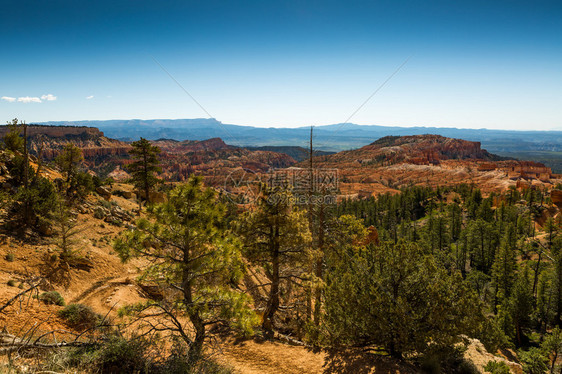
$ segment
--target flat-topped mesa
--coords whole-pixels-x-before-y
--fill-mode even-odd
[[[95,127],[79,126],[58,126],[36,125],[31,124],[27,126],[27,134],[31,137],[39,135],[42,135],[50,137],[90,137],[103,137],[105,134]],[[4,125],[0,127],[0,137],[2,137],[10,130],[9,126]]]
[[[61,126],[27,125],[27,132],[29,143],[29,149],[32,154],[38,154],[41,147],[42,158],[49,160],[54,158],[59,154],[66,144],[70,143],[74,144],[82,149],[86,161],[94,160],[98,161],[117,156],[121,157],[123,156],[127,157],[128,152],[131,148],[129,144],[121,141],[105,137],[103,132],[94,127],[78,126]],[[9,126],[0,126],[0,137],[3,137],[9,130]]]
[[[498,158],[481,148],[481,143],[459,139],[449,138],[438,135],[414,135],[412,136],[390,136],[384,137],[360,149],[363,150],[378,151],[384,154],[389,154],[396,153],[396,161],[405,161],[415,164],[438,164],[440,160],[455,159],[473,159],[492,160]]]

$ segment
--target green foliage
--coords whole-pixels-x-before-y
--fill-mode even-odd
[[[94,186],[92,178],[89,174],[78,171],[84,160],[83,153],[81,149],[72,143],[67,143],[60,154],[55,159],[55,163],[61,171],[65,178],[63,188],[67,197],[71,197],[75,194],[79,197],[84,197],[89,192],[93,190]]]
[[[15,258],[14,254],[11,252],[10,252],[5,255],[5,260],[9,262],[13,262]]]
[[[422,372],[430,374],[452,373],[461,374],[476,374],[480,372],[475,365],[470,361],[464,358],[465,347],[461,345],[454,347],[448,347],[444,349],[434,350],[428,352],[420,358],[419,366]]]
[[[519,359],[522,364],[524,373],[529,374],[542,374],[547,372],[549,360],[545,356],[540,348],[533,347],[527,351],[519,351]]]
[[[54,187],[50,181],[40,176],[38,172],[39,167],[36,169],[30,165],[24,139],[19,137],[20,130],[17,119],[12,122],[13,129],[7,134],[8,138],[13,134],[13,139],[8,142],[14,153],[13,157],[6,164],[10,177],[8,181],[17,191],[9,197],[7,205],[5,204],[6,209],[8,226],[21,234],[25,229],[30,228],[38,229],[45,226],[46,220],[48,220],[54,205],[55,191]]]
[[[502,313],[501,308],[498,315],[487,317],[482,326],[481,330],[478,334],[478,337],[485,347],[488,352],[495,353],[501,348],[512,347],[511,336],[506,335],[506,330],[512,333],[513,327],[511,322],[511,318],[506,312]]]
[[[194,177],[185,184],[179,185],[170,192],[166,203],[154,205],[149,211],[149,219],[141,219],[137,221],[135,229],[126,232],[115,242],[114,247],[122,260],[126,261],[133,257],[142,256],[150,261],[141,278],[144,281],[156,284],[163,288],[180,292],[168,292],[165,299],[151,304],[138,306],[137,311],[149,308],[159,308],[166,311],[169,316],[186,314],[195,330],[194,336],[187,332],[181,333],[182,337],[190,347],[190,356],[195,359],[200,357],[203,342],[206,336],[206,326],[210,323],[224,322],[246,333],[250,333],[256,322],[256,317],[249,307],[250,297],[233,287],[241,280],[244,268],[240,252],[240,243],[229,231],[219,230],[224,216],[224,206],[217,201],[214,191],[203,187],[201,179]],[[182,331],[190,328],[182,325],[177,327]]]
[[[323,336],[330,344],[349,345],[375,345],[384,347],[391,354],[399,357],[408,352],[422,353],[452,347],[460,341],[459,334],[474,334],[482,320],[476,295],[457,273],[449,274],[436,263],[433,257],[424,253],[420,246],[401,241],[396,244],[386,242],[379,246],[371,246],[355,249],[349,246],[339,249],[339,261],[327,264],[331,270],[326,280],[326,311]]]
[[[8,208],[8,214],[9,222],[16,228],[20,229],[24,226],[38,227],[47,222],[51,217],[56,205],[57,195],[54,185],[46,178],[40,177],[34,179],[28,188],[21,187],[15,195],[12,205]]]
[[[55,158],[55,162],[65,177],[68,184],[72,179],[73,179],[78,171],[80,165],[84,159],[83,154],[81,149],[72,143],[67,143],[60,154]]]
[[[151,374],[232,374],[232,371],[223,365],[211,360],[202,360],[196,363],[189,362],[185,350],[179,349],[174,342],[171,352],[167,351],[162,345],[141,336],[134,336],[128,339],[120,335],[112,335],[105,338],[102,344],[61,350],[53,352],[42,369],[49,369],[61,371],[64,367],[69,372],[99,373],[116,374],[126,373]]]
[[[533,296],[531,292],[531,287],[529,281],[529,274],[527,266],[524,271],[519,274],[513,290],[513,294],[510,299],[510,311],[515,327],[516,338],[519,345],[522,345],[523,336],[522,338],[523,329],[529,325],[531,313],[533,309]]]
[[[510,225],[498,250],[496,253],[496,257],[492,269],[492,275],[496,292],[496,297],[500,304],[506,299],[510,297],[512,288],[516,278],[517,263],[516,258],[516,249],[514,241],[515,227]]]
[[[93,214],[94,218],[99,219],[101,219],[105,218],[105,214],[103,210],[99,207],[96,207]]]
[[[343,200],[336,208],[336,215],[339,216],[346,214],[351,214],[363,220],[366,226],[372,225],[378,228],[393,231],[401,222],[415,220],[425,217],[428,212],[435,207],[434,199],[437,200],[438,195],[442,194],[442,191],[424,187],[414,186],[402,189],[400,194],[384,194],[377,197],[359,200]]]
[[[490,373],[493,374],[510,374],[511,372],[508,365],[505,362],[501,361],[490,360],[486,365],[484,368],[485,371]]]
[[[562,331],[557,325],[545,338],[540,347],[542,351],[544,356],[549,359],[550,372],[554,372],[557,360],[562,352]]]
[[[159,179],[154,175],[162,170],[158,165],[159,161],[158,156],[161,151],[159,147],[153,145],[147,140],[141,137],[140,140],[131,143],[132,148],[129,153],[135,161],[127,165],[127,170],[132,174],[132,181],[137,190],[144,192],[144,198],[150,203],[150,192],[159,181]]]
[[[20,136],[21,130],[20,128],[21,124],[17,118],[11,121],[7,122],[8,128],[9,126],[9,131],[5,135],[3,139],[3,144],[6,149],[12,152],[19,152],[19,153],[23,152],[24,146],[24,139]]]
[[[53,215],[52,224],[56,236],[53,242],[59,251],[59,257],[62,262],[68,263],[73,259],[79,256],[80,250],[78,236],[83,230],[78,225],[75,218],[72,214],[67,202],[62,196],[59,196]]]
[[[91,307],[81,304],[72,303],[66,306],[63,310],[59,311],[59,316],[64,319],[71,326],[78,329],[90,329],[96,327],[102,320],[102,316],[94,312]]]
[[[95,190],[96,184],[93,177],[88,173],[78,171],[75,176],[75,188],[77,193],[80,197],[84,197]]]
[[[262,326],[267,335],[271,336],[275,323],[275,317],[281,303],[291,302],[281,296],[289,294],[287,288],[296,286],[302,290],[302,280],[310,276],[305,271],[310,255],[309,251],[310,237],[307,217],[293,205],[290,193],[283,191],[277,191],[267,190],[259,200],[257,209],[246,213],[240,220],[239,229],[244,241],[244,252],[248,260],[261,269],[271,284],[264,314]],[[302,298],[303,294],[291,295],[295,299]]]
[[[145,351],[148,345],[146,341],[139,339],[128,340],[116,336],[112,337],[90,356],[90,365],[93,364],[101,373],[118,373],[149,372],[147,366],[148,363],[145,356]]]
[[[49,292],[44,292],[39,295],[38,299],[46,304],[64,306],[65,304],[64,298],[56,291],[47,291]]]

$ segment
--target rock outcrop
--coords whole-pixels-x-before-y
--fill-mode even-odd
[[[72,143],[81,148],[86,162],[91,169],[103,163],[110,162],[117,164],[122,163],[122,160],[128,158],[128,152],[132,147],[128,144],[121,141],[105,137],[103,133],[96,128],[79,126],[53,126],[29,125],[27,129],[30,153],[37,156],[40,153],[45,160],[52,160],[59,154],[66,144]],[[0,126],[0,138],[10,129],[6,126]]]
[[[554,204],[558,206],[562,209],[562,190],[552,190],[551,193],[551,199],[553,203]]]
[[[224,184],[224,178],[233,170],[240,167],[257,172],[265,172],[272,168],[283,168],[291,166],[297,162],[286,154],[269,151],[251,150],[229,145],[219,138],[214,138],[202,141],[180,141],[162,139],[151,142],[162,149],[161,157],[162,177],[168,180],[183,181],[193,174],[204,176],[207,183],[211,185]]]
[[[319,168],[335,168],[339,170],[340,186],[343,195],[361,197],[384,192],[394,192],[402,186],[413,184],[437,187],[465,183],[478,185],[484,192],[503,191],[512,186],[534,186],[541,185],[549,190],[556,181],[556,177],[549,168],[540,163],[528,161],[506,160],[481,148],[480,143],[458,139],[452,139],[437,135],[419,135],[417,136],[387,136],[356,150],[346,151],[331,155],[315,157],[314,164]],[[305,168],[309,166],[307,161],[295,165]]]

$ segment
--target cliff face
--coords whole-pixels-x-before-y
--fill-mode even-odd
[[[47,161],[53,160],[59,154],[66,144],[72,143],[81,148],[83,152],[85,162],[88,167],[95,171],[103,169],[111,169],[116,165],[122,164],[129,156],[130,145],[124,142],[105,137],[103,133],[96,128],[89,127],[59,126],[45,126],[29,125],[27,129],[30,153],[37,155],[41,152],[41,157]],[[7,126],[0,126],[0,137],[4,136],[9,129]]]

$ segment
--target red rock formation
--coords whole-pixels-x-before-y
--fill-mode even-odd
[[[428,186],[448,186],[464,183],[477,185],[485,192],[503,192],[510,186],[514,186],[518,180],[531,181],[535,184],[544,184],[546,188],[555,183],[555,177],[545,165],[535,162],[510,160],[505,161],[481,148],[480,143],[431,135],[384,137],[369,145],[359,149],[315,158],[315,166],[321,168],[336,168],[340,170],[341,191],[343,195],[366,195],[370,192],[376,194],[383,192],[393,192],[400,187],[412,184]],[[307,161],[295,166],[307,167]],[[521,187],[524,182],[518,182]]]
[[[98,166],[109,163],[115,165],[122,164],[124,159],[128,158],[128,152],[132,147],[127,143],[105,137],[103,133],[96,128],[89,127],[59,126],[48,126],[30,125],[27,130],[29,142],[29,148],[31,153],[37,155],[41,149],[41,156],[47,161],[55,158],[68,143],[72,143],[81,148],[84,156],[85,162],[90,168],[95,170]],[[8,126],[0,126],[0,136],[3,136],[8,130]]]
[[[551,198],[552,202],[562,208],[562,191],[560,190],[552,190],[551,193]]]
[[[160,156],[163,171],[162,176],[170,180],[181,181],[187,179],[191,174],[204,175],[206,183],[211,185],[218,184],[222,185],[227,175],[233,170],[241,167],[257,172],[266,172],[271,168],[284,168],[295,164],[295,160],[286,154],[260,150],[253,151],[243,148],[227,145],[220,137],[201,141],[189,141],[159,140],[151,142],[163,150]]]

